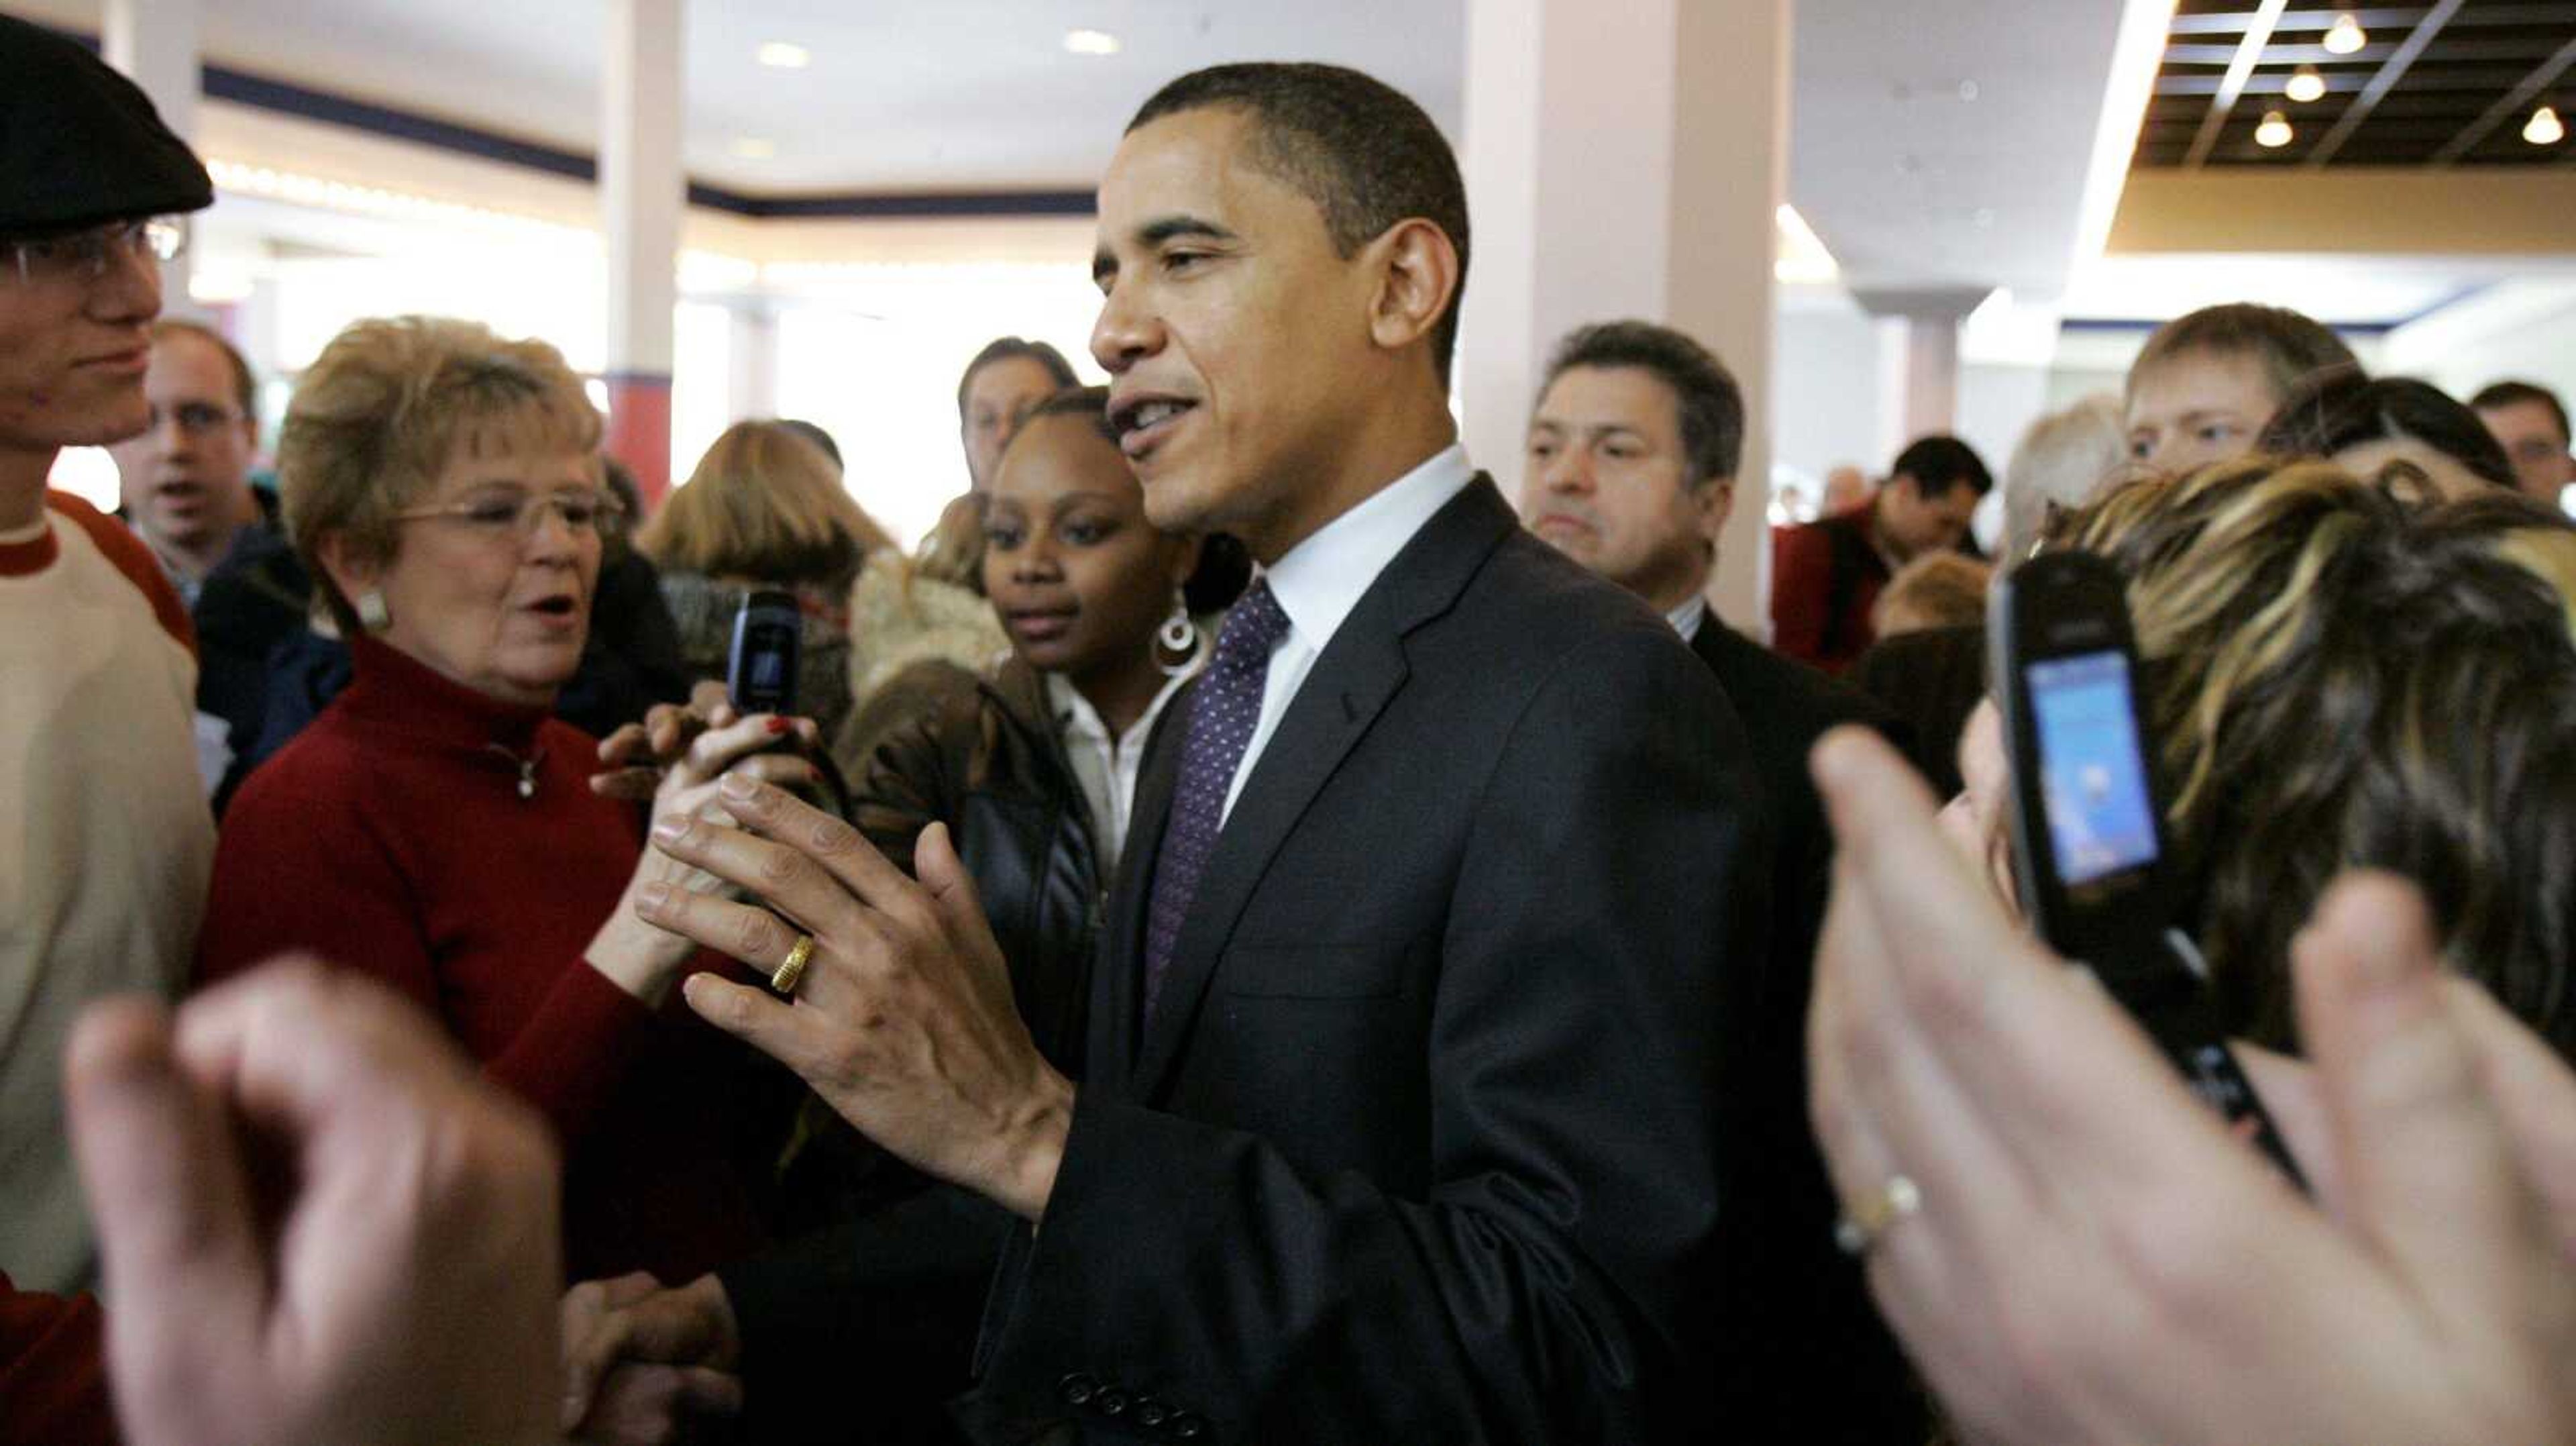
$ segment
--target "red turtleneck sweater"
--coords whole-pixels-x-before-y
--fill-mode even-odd
[[[504,703],[452,682],[398,651],[363,637],[354,644],[354,682],[296,740],[247,779],[225,819],[198,959],[198,981],[222,979],[285,951],[302,951],[374,975],[431,1010],[492,1078],[533,1103],[553,1124],[567,1154],[565,1264],[575,1280],[646,1268],[670,1283],[690,1279],[759,1243],[748,1182],[765,1168],[793,1097],[786,1076],[689,1014],[675,991],[657,1016],[582,959],[591,938],[619,900],[644,843],[639,812],[590,793],[595,740],[539,709]]]

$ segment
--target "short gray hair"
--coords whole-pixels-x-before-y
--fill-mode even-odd
[[[2043,535],[2052,504],[2067,510],[2083,505],[2128,465],[2121,400],[2107,393],[2096,393],[2032,423],[2017,445],[2007,466],[2003,487],[2003,536],[1998,560],[2007,568],[2024,558]]]

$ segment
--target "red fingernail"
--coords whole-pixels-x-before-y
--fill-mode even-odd
[[[784,717],[773,716],[767,721],[767,731],[773,735],[782,735],[788,733],[792,727],[791,721]]]

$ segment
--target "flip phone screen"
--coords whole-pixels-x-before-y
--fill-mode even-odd
[[[727,678],[729,699],[737,712],[787,715],[795,712],[802,618],[793,595],[778,590],[753,593],[745,602],[735,621]]]
[[[2159,858],[2155,817],[2138,734],[2127,659],[2114,650],[2030,664],[2027,671],[2040,754],[2043,799],[2059,881],[2076,894],[2108,875],[2152,864]]]

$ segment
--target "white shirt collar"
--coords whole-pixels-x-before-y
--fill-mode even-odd
[[[1668,621],[1686,642],[1694,642],[1707,617],[1708,606],[1704,595],[1695,594],[1666,614]]]
[[[1144,712],[1125,734],[1113,738],[1097,711],[1064,674],[1052,672],[1041,673],[1049,704],[1063,726],[1085,737],[1120,748],[1146,736],[1169,701],[1196,672],[1196,666],[1167,680]]]
[[[1454,443],[1310,535],[1264,571],[1274,595],[1301,640],[1319,653],[1384,569],[1434,515],[1475,479],[1462,445]]]

